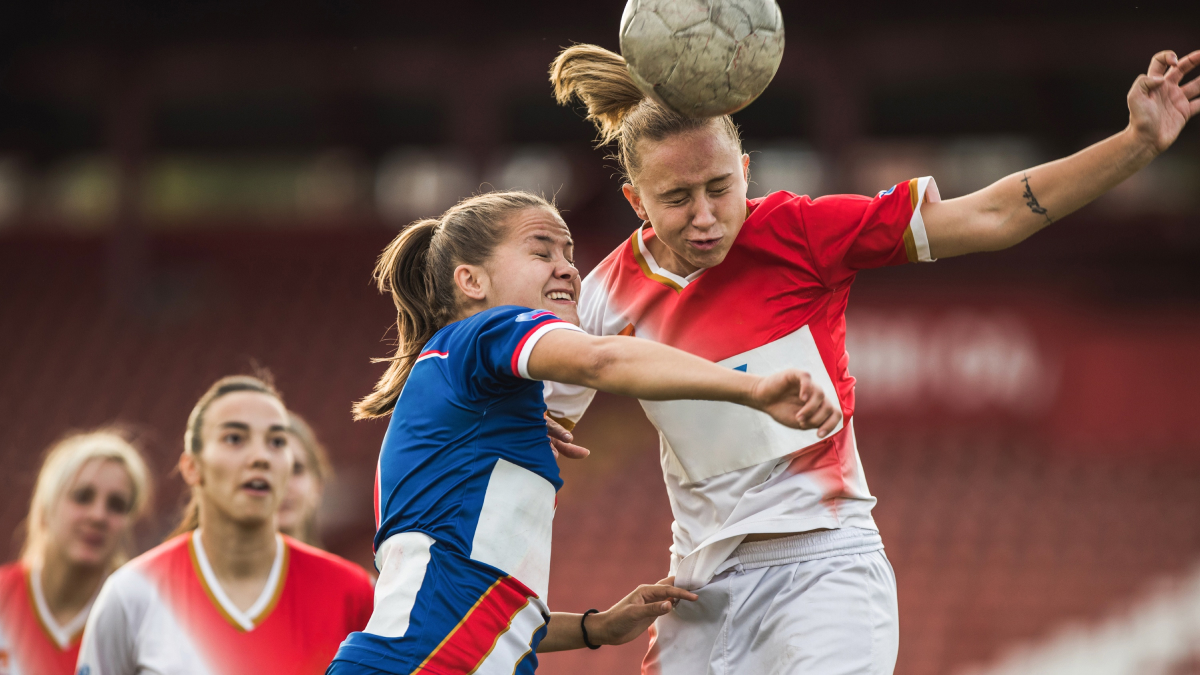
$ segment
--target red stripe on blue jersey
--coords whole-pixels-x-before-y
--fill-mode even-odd
[[[508,630],[513,619],[529,602],[536,594],[510,575],[497,580],[435,650],[426,659],[416,672],[445,673],[473,673],[491,652],[500,636]]]
[[[546,316],[553,317],[547,320],[542,321],[531,328],[521,339],[513,352],[511,360],[511,369],[513,374],[518,377],[522,377],[518,368],[519,359],[525,345],[531,336],[539,329],[547,324],[560,323],[567,323],[561,319],[558,319],[551,311],[543,311],[533,315],[535,319]]]

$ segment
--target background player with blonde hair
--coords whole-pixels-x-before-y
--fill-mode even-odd
[[[559,102],[581,99],[603,142],[616,142],[625,198],[644,224],[587,276],[580,299],[581,327],[595,335],[635,335],[667,344],[738,369],[767,374],[783,367],[805,368],[839,401],[846,423],[829,439],[771,429],[736,408],[717,403],[642,402],[662,438],[661,464],[674,517],[671,569],[679,585],[696,590],[700,598],[659,619],[643,670],[673,674],[771,672],[890,674],[899,644],[895,580],[871,513],[874,503],[863,474],[853,433],[854,391],[845,345],[845,311],[855,274],[865,269],[1008,248],[1081,207],[1141,169],[1173,143],[1189,118],[1200,112],[1200,80],[1181,81],[1200,61],[1200,51],[1179,59],[1173,52],[1159,52],[1128,93],[1128,128],[1072,156],[1014,174],[972,194],[941,202],[932,177],[914,178],[869,197],[831,196],[814,199],[782,191],[747,201],[748,161],[732,118],[682,118],[642,96],[619,55],[589,44],[566,48],[552,64],[551,77]],[[552,414],[571,424],[581,417],[592,397],[588,390],[554,383],[546,398]]]
[[[72,434],[50,448],[39,472],[26,524],[27,533],[20,560],[0,568],[0,671],[7,675],[68,675],[75,672],[80,636],[96,595],[107,576],[128,557],[132,528],[150,500],[150,478],[139,451],[115,430],[103,429],[91,432]]]
[[[277,391],[265,381],[247,375],[218,379],[198,401],[189,417],[178,467],[193,496],[175,536],[125,565],[106,581],[87,623],[79,660],[79,672],[91,675],[132,675],[146,671],[179,675],[262,675],[266,673],[322,674],[344,635],[365,625],[372,606],[372,590],[366,572],[347,561],[277,533],[277,512],[293,468],[293,450],[288,440],[288,413]]]

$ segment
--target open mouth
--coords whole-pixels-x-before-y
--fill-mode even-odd
[[[698,249],[706,251],[714,248],[721,242],[722,238],[720,237],[714,237],[716,238],[687,240],[689,244]]]
[[[575,300],[573,292],[565,291],[551,291],[546,293],[546,297],[552,301],[559,302],[565,302],[574,304]]]
[[[252,479],[242,484],[242,489],[254,494],[265,495],[271,493],[271,487],[269,483],[262,479]]]

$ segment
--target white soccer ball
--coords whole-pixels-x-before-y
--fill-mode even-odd
[[[640,89],[657,102],[676,112],[693,117],[709,117],[730,114],[745,107],[763,92],[774,76],[781,61],[784,45],[784,28],[780,9],[774,0],[629,0],[623,13],[620,35],[620,47],[633,79]]]

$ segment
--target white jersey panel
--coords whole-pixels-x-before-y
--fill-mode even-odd
[[[651,421],[660,432],[665,452],[674,455],[685,478],[693,482],[782,458],[822,441],[815,429],[805,430],[791,429],[777,422],[766,413],[733,403],[695,400],[641,401],[642,405]],[[758,375],[768,375],[792,368],[803,370],[811,374],[812,380],[841,409],[836,390],[823,364],[808,326],[768,344],[718,362],[721,366]],[[840,421],[832,433],[842,430]]]
[[[556,492],[553,484],[534,472],[500,458],[492,471],[475,531],[470,557],[504,571],[524,583],[545,602],[547,597],[554,511]]]
[[[211,671],[183,628],[178,623],[152,582],[144,577],[135,569],[126,566],[109,577],[96,600],[88,619],[81,646],[77,675],[135,675],[146,673],[169,675],[220,675]]]

